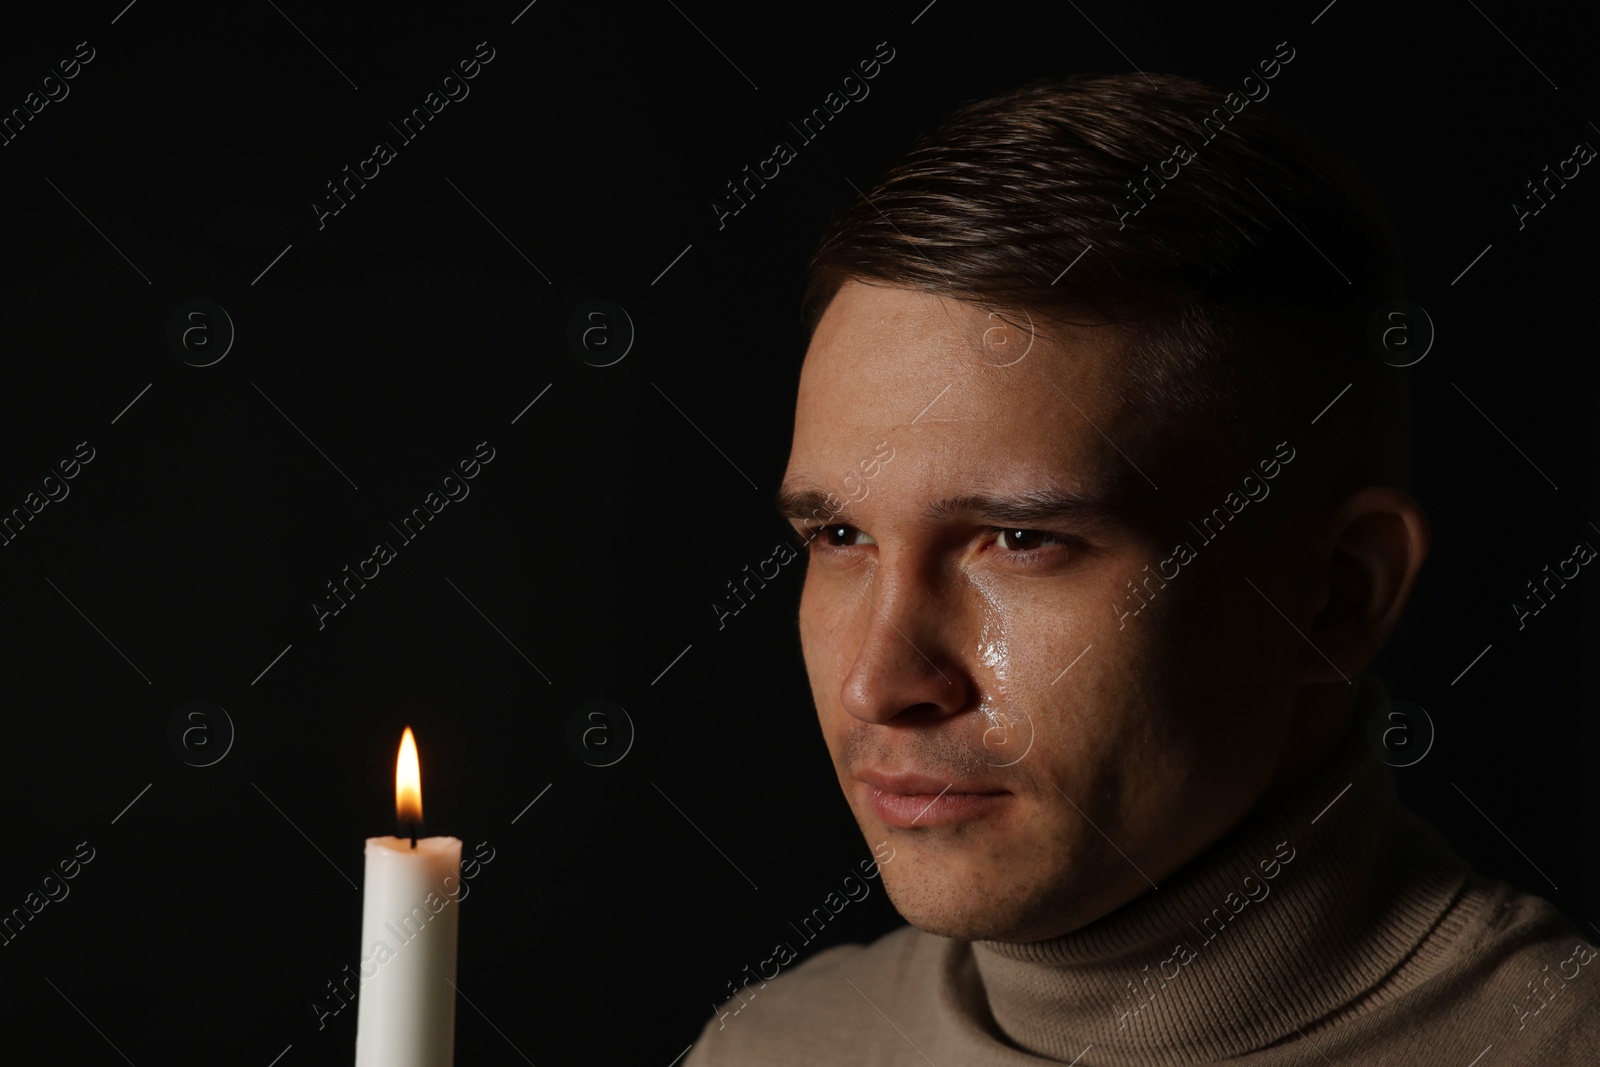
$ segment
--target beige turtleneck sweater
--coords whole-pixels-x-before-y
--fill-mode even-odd
[[[1183,1064],[1236,1063],[1262,1067],[1600,1065],[1600,962],[1595,943],[1544,900],[1476,875],[1430,827],[1398,805],[1392,771],[1366,748],[1361,716],[1336,749],[1269,808],[1255,813],[1184,869],[1102,919],[1056,939],[1021,944],[951,940],[904,926],[867,945],[840,945],[798,962],[766,983],[747,981],[710,1019],[683,1067],[761,1067],[863,1064],[950,1067],[1012,1067],[1054,1062],[1087,1067],[1168,1067]],[[1363,676],[1362,708],[1384,698],[1381,685]]]

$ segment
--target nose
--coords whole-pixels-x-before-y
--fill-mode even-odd
[[[959,607],[939,594],[929,576],[919,573],[912,560],[888,561],[881,559],[864,581],[851,578],[857,600],[847,609],[860,614],[857,626],[850,629],[863,635],[851,667],[843,680],[841,698],[848,713],[864,721],[883,724],[900,717],[933,720],[956,714],[973,701],[973,683],[951,650],[959,647],[952,630],[960,625]]]

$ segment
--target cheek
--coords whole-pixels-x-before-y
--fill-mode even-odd
[[[975,662],[990,673],[997,695],[1007,700],[1020,701],[1046,708],[1057,705],[1076,688],[1076,678],[1088,664],[1117,643],[1093,631],[1093,613],[1084,602],[1093,596],[1080,592],[1075,583],[1030,581],[1006,582],[975,578],[976,600],[982,611],[973,628]]]
[[[1045,714],[1038,730],[1036,747],[1041,767],[1087,815],[1105,827],[1125,823],[1133,810],[1142,809],[1153,792],[1158,793],[1170,782],[1183,781],[1182,739],[1174,736],[1159,684],[1150,678],[1151,650],[1112,640],[1095,639],[1088,652],[1053,686],[1037,690]],[[1063,802],[1047,783],[1041,795]],[[1087,836],[1097,832],[1085,825],[1078,827]],[[1068,806],[1065,814],[1077,819]]]
[[[822,618],[821,603],[815,575],[808,570],[803,581],[798,609],[798,622],[803,654],[808,670],[814,677],[817,658],[823,647],[820,638],[822,631],[821,624]]]
[[[808,665],[815,663],[819,668],[848,669],[861,636],[856,629],[860,621],[858,609],[864,605],[861,595],[851,586],[861,587],[868,579],[860,571],[852,569],[847,578],[808,567],[801,590],[798,618],[802,645]]]
[[[849,669],[842,638],[843,623],[837,602],[813,573],[808,572],[802,588],[798,618],[803,658],[812,691],[820,712],[836,703],[844,672]]]

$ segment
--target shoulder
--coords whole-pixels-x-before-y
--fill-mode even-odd
[[[841,1062],[850,1050],[860,1051],[858,1039],[882,1026],[882,1014],[898,1020],[929,1011],[945,960],[961,944],[903,925],[871,943],[836,945],[788,968],[769,981],[743,984],[739,994],[727,1000],[707,1023],[683,1067],[719,1067],[725,1063],[754,1067]]]
[[[1460,971],[1471,974],[1469,999],[1484,1011],[1501,1019],[1504,1047],[1548,1064],[1593,1063],[1600,1052],[1600,956],[1590,936],[1548,901],[1499,882],[1479,880],[1489,904],[1484,934],[1472,947]]]
[[[1343,1021],[1341,1039],[1322,1047],[1329,1053],[1373,1053],[1402,1046],[1421,1055],[1447,1052],[1470,1059],[1492,1047],[1499,1062],[1564,1067],[1595,1063],[1600,1051],[1600,956],[1592,938],[1547,900],[1495,880],[1472,875],[1459,899],[1421,948],[1397,971],[1386,989]]]

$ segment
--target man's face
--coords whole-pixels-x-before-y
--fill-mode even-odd
[[[851,282],[830,303],[805,358],[785,490],[795,527],[814,536],[798,619],[808,677],[839,782],[868,843],[891,842],[895,859],[881,868],[891,900],[909,922],[927,931],[963,939],[1036,940],[1083,926],[1142,893],[1215,840],[1247,811],[1270,784],[1287,743],[1294,692],[1282,668],[1284,626],[1243,579],[1221,542],[1249,531],[1223,530],[1216,546],[1185,533],[1197,555],[1164,585],[1156,573],[1175,546],[1174,517],[1203,514],[1216,501],[1183,473],[1194,456],[1161,440],[1117,373],[1117,338],[1105,328],[1055,328],[1034,338],[973,306],[920,293]],[[891,775],[885,790],[861,779]]]

